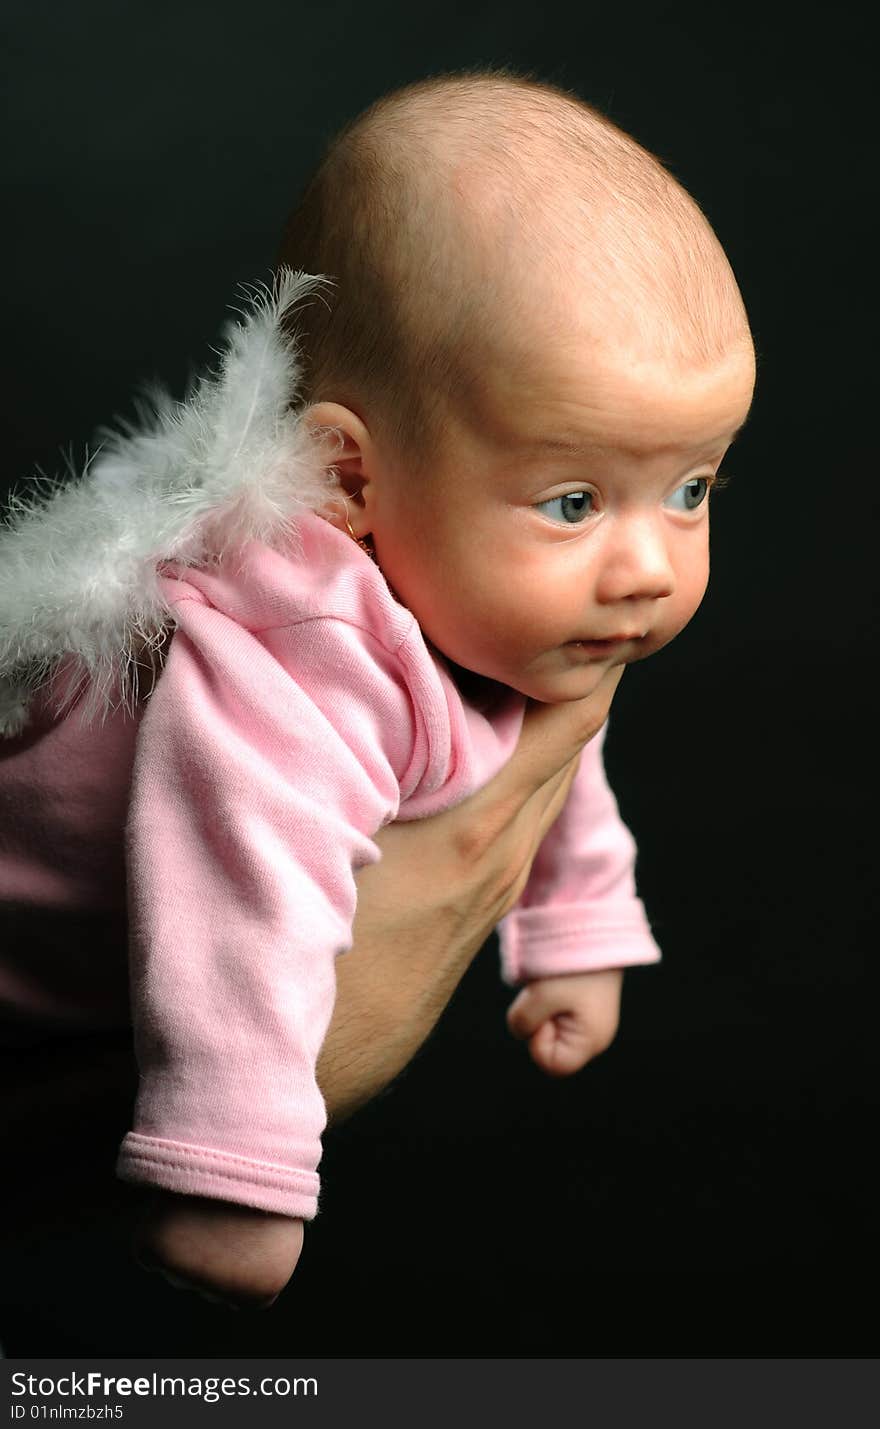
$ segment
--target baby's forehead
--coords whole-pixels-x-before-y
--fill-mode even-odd
[[[646,456],[671,447],[705,446],[720,454],[748,413],[754,384],[754,353],[747,327],[718,322],[710,342],[697,341],[691,332],[672,339],[661,315],[642,322],[640,310],[620,303],[598,304],[589,285],[586,304],[578,304],[576,286],[571,284],[554,309],[530,292],[531,320],[513,320],[484,325],[482,346],[477,347],[459,408],[465,431],[484,433],[489,444],[519,456],[549,457],[562,463],[612,448]]]
[[[621,362],[691,372],[723,362],[732,351],[751,349],[749,326],[736,280],[714,234],[690,267],[687,258],[694,246],[689,236],[637,239],[602,224],[581,241],[569,226],[561,239],[551,232],[529,245],[501,244],[493,260],[497,285],[474,310],[474,321],[482,330],[482,347],[491,350],[492,365],[500,356],[531,368],[552,361],[553,371],[568,370],[574,376],[588,358],[596,374],[618,367]]]

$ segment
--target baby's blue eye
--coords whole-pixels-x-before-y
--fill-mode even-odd
[[[584,521],[591,514],[593,497],[589,491],[577,491],[536,504],[536,509],[543,512],[552,519],[568,524],[577,524]]]
[[[680,511],[690,511],[695,509],[703,503],[708,493],[711,483],[708,477],[697,477],[684,482],[669,498],[667,504]]]

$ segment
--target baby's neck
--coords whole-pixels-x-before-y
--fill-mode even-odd
[[[458,690],[469,703],[484,711],[510,695],[510,690],[496,681],[461,666],[444,656],[451,676]]]

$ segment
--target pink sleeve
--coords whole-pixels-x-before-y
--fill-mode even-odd
[[[414,739],[412,708],[392,657],[371,636],[337,620],[317,619],[255,635],[213,608],[189,599],[174,608],[179,621],[165,669],[146,708],[136,757],[127,836],[129,877],[133,1014],[141,1079],[133,1129],[122,1144],[117,1170],[122,1178],[310,1219],[316,1212],[321,1133],[327,1118],[313,1070],[335,1002],[335,956],[349,948],[356,895],[354,870],[380,858],[372,835],[398,812],[399,787],[395,765],[409,763]]]
[[[544,839],[519,902],[499,924],[503,978],[512,986],[546,976],[658,962],[661,953],[653,938],[642,903],[635,893],[635,842],[620,818],[616,802],[605,775],[601,752],[607,725],[583,750],[578,771],[563,811]]]

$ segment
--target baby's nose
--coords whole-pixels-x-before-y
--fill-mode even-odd
[[[675,575],[664,534],[659,524],[649,516],[624,523],[607,549],[597,585],[597,600],[607,603],[628,599],[654,600],[671,596],[675,589]]]

